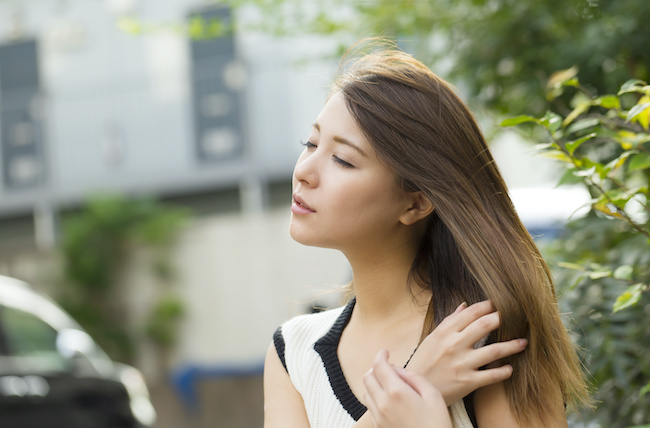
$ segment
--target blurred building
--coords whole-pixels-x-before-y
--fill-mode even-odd
[[[56,246],[60,214],[78,208],[89,195],[102,192],[153,196],[191,208],[197,215],[180,240],[174,256],[187,309],[178,346],[170,360],[161,366],[148,348],[141,349],[140,366],[154,383],[174,380],[178,395],[190,406],[210,399],[197,395],[206,379],[254,376],[251,388],[258,388],[261,365],[274,329],[285,319],[302,311],[329,286],[345,283],[349,274],[343,257],[327,250],[303,249],[288,237],[291,172],[304,137],[321,107],[336,61],[325,59],[332,45],[317,39],[285,40],[255,32],[254,28],[216,39],[189,38],[186,32],[163,27],[133,35],[117,26],[124,18],[137,17],[143,25],[190,22],[196,16],[228,24],[232,11],[213,2],[186,0],[142,0],[68,1],[6,0],[0,2],[0,266],[4,274],[26,276],[38,270],[39,256]],[[145,311],[153,287],[136,263],[129,275],[128,291],[135,316]],[[331,303],[337,299],[333,292],[319,300]],[[219,417],[202,415],[206,423]],[[240,20],[245,21],[247,10],[241,10]],[[261,414],[261,405],[252,413]]]
[[[37,222],[68,206],[80,203],[91,191],[117,191],[132,194],[153,194],[171,198],[217,191],[234,191],[229,197],[245,210],[260,210],[273,200],[274,185],[287,182],[298,148],[298,141],[321,104],[330,69],[318,68],[312,76],[291,66],[312,44],[279,42],[262,35],[238,35],[206,40],[190,40],[183,31],[163,30],[133,36],[118,28],[117,19],[134,14],[144,23],[185,22],[195,15],[228,22],[230,12],[226,7],[202,6],[202,2],[183,0],[161,2],[133,0],[41,2],[27,1],[0,2],[0,99],[2,139],[2,171],[0,215],[6,219],[32,213]],[[37,243],[47,244],[46,227],[33,230]]]

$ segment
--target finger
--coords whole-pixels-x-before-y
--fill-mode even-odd
[[[465,329],[460,332],[463,337],[463,343],[469,343],[473,346],[477,342],[495,330],[500,326],[500,316],[498,312],[492,312],[478,318],[469,324]]]
[[[382,349],[382,350],[378,352],[372,365],[372,369],[380,384],[384,385],[391,381],[393,381],[398,377],[392,365],[388,361],[388,352],[386,349]]]
[[[476,387],[475,389],[500,382],[501,382],[509,378],[512,374],[513,370],[512,366],[507,364],[502,366],[494,368],[476,371],[475,375],[474,380]]]
[[[376,398],[371,393],[367,391],[364,395],[364,403],[370,413],[371,414],[374,426],[377,427],[377,423],[380,419],[380,415],[376,401]]]
[[[365,404],[371,415],[375,427],[383,426],[384,412],[387,404],[390,400],[384,388],[380,383],[376,376],[375,368],[371,368],[362,379],[367,392],[364,395]]]
[[[379,365],[388,364],[389,352],[387,349],[381,349],[376,355],[374,360],[373,361],[373,367],[374,369],[375,365]]]
[[[395,371],[394,367],[388,362],[388,358],[389,354],[387,350],[381,350],[377,355],[373,363],[373,372],[379,383],[385,389],[387,385],[393,384],[398,381],[399,381],[399,377]]]
[[[526,339],[514,339],[512,340],[490,344],[472,351],[469,362],[474,367],[482,367],[506,357],[519,353],[526,349],[528,342]]]
[[[389,400],[393,401],[409,397],[413,398],[417,398],[418,394],[402,378],[398,373],[399,368],[390,365],[387,359],[388,353],[387,351],[378,354],[373,365],[373,373],[377,381],[381,386],[383,395],[382,398],[386,397]],[[375,400],[379,403],[383,402],[376,395]]]
[[[380,384],[375,375],[373,369],[370,369],[363,377],[363,383],[366,389],[366,393],[372,397],[375,402],[377,397],[383,392],[382,384]]]
[[[449,324],[454,331],[462,331],[473,322],[481,317],[490,313],[495,312],[495,310],[490,300],[485,300],[471,305],[457,313],[452,314],[453,316],[446,317],[440,325],[445,324]]]
[[[455,310],[452,315],[460,312],[468,306],[466,301],[463,301]]]

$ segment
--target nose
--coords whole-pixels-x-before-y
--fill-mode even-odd
[[[298,183],[310,187],[316,187],[319,181],[318,162],[318,156],[305,150],[298,159],[295,166],[293,175],[294,177],[294,185]]]

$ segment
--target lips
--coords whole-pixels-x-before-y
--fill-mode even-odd
[[[291,208],[292,212],[293,212],[297,214],[307,214],[317,212],[309,206],[300,196],[294,194],[293,196],[293,200],[294,202]]]

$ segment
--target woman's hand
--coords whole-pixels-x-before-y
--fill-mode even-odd
[[[492,306],[491,301],[483,301],[467,307],[463,304],[457,308],[455,312],[443,320],[423,341],[409,363],[408,369],[420,374],[432,384],[443,396],[448,407],[478,388],[500,382],[510,377],[512,373],[512,367],[508,365],[480,370],[479,368],[505,357],[523,351],[527,345],[526,339],[516,339],[504,342],[499,342],[474,349],[474,344],[500,326],[499,316]]]
[[[376,428],[452,428],[452,423],[445,402],[439,391],[421,376],[415,373],[391,366],[388,362],[388,351],[383,350],[376,357],[372,368],[363,378],[366,389],[365,400]]]

